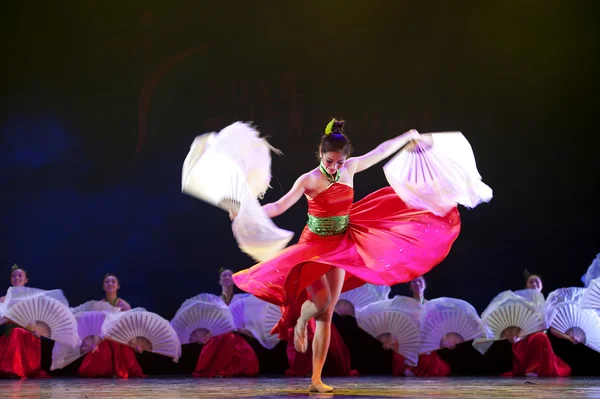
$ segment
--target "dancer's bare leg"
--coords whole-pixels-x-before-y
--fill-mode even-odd
[[[334,389],[326,385],[321,381],[321,374],[327,355],[330,343],[332,316],[343,285],[346,270],[338,268],[332,268],[326,275],[330,293],[330,298],[329,305],[325,311],[315,316],[316,327],[312,345],[313,353],[313,365],[312,384],[308,390],[318,392],[330,392]]]
[[[308,345],[307,336],[307,324],[310,319],[327,310],[332,300],[327,275],[323,275],[309,287],[306,288],[311,297],[302,304],[300,316],[297,321],[294,333],[294,346],[297,352],[305,353]]]

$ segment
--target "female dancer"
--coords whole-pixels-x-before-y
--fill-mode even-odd
[[[382,285],[391,285],[409,281],[425,273],[435,266],[446,256],[460,229],[460,218],[456,207],[444,216],[439,217],[427,211],[409,208],[395,193],[391,187],[381,189],[353,204],[353,178],[355,174],[365,170],[395,153],[411,140],[418,139],[419,135],[414,129],[387,141],[363,156],[348,158],[351,152],[351,145],[344,133],[344,121],[332,120],[327,127],[318,149],[319,166],[299,177],[290,191],[279,200],[263,207],[269,217],[273,218],[286,211],[304,195],[309,204],[308,221],[298,244],[290,246],[275,257],[234,275],[234,280],[239,288],[269,302],[285,307],[282,319],[274,329],[284,340],[293,331],[294,346],[299,353],[307,350],[307,323],[314,318],[316,324],[313,342],[313,368],[311,392],[330,392],[334,389],[321,382],[321,373],[330,342],[330,327],[334,308],[340,293],[360,286],[366,282]]]
[[[545,332],[538,332],[523,338],[519,337],[520,329],[517,327],[512,327],[503,332],[503,336],[512,344],[512,371],[502,374],[506,376],[551,377],[563,377],[571,375],[571,367],[555,354],[549,339]],[[541,293],[543,288],[542,280],[539,275],[529,273],[526,269],[525,274],[525,284],[526,288],[535,290]]]
[[[10,322],[4,325],[4,334],[0,338],[0,377],[4,376],[25,378],[44,377],[48,375],[41,369],[41,338],[34,332],[18,327]],[[28,273],[23,269],[15,264],[11,269],[11,287],[24,287],[28,282]],[[4,303],[5,297],[0,297],[0,302]]]
[[[98,345],[93,351],[86,354],[77,372],[80,377],[111,377],[115,376],[126,379],[130,377],[145,377],[141,367],[136,358],[134,350],[129,346],[109,340],[105,340]],[[104,276],[103,283],[103,288],[106,294],[103,300],[107,302],[111,305],[119,308],[123,311],[131,310],[131,306],[124,300],[118,297],[117,294],[120,287],[118,277],[113,274],[109,273]]]
[[[196,377],[223,377],[254,376],[258,374],[259,370],[259,365],[258,358],[255,352],[247,341],[239,335],[234,333],[228,333],[213,337],[205,337],[206,341],[203,347],[197,362],[196,368],[193,374]],[[228,269],[220,269],[219,274],[220,279],[219,282],[222,288],[221,299],[229,306],[234,299],[234,285],[232,277],[232,271]],[[238,332],[251,337],[251,333],[245,330],[238,330]]]

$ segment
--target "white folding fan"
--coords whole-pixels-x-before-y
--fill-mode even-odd
[[[230,309],[221,301],[222,305],[218,303],[204,302],[198,301],[190,304],[177,312],[174,318],[170,322],[174,329],[182,344],[197,342],[197,337],[209,333],[214,336],[234,331],[236,327]],[[198,334],[203,332],[204,334]]]
[[[421,314],[420,325],[421,329],[420,344],[420,353],[428,353],[443,348],[457,345],[463,342],[486,336],[481,320],[473,306],[463,300],[451,298],[437,298],[426,303]]]
[[[535,305],[518,295],[514,295],[514,297],[492,302],[484,312],[481,317],[482,322],[488,327],[492,335],[490,338],[498,340],[503,338],[502,333],[509,327],[520,327],[520,336],[526,336],[546,329],[546,324],[544,315]]]
[[[217,134],[210,133],[197,137],[194,141],[184,163],[182,174],[182,191],[228,211],[233,210],[237,212],[239,208],[239,204],[248,190],[255,197],[262,197],[268,188],[271,177],[271,162],[270,151],[278,152],[263,138],[259,138],[259,132],[246,123],[237,122],[228,126]]]
[[[356,318],[358,326],[372,336],[378,339],[385,334],[390,334],[398,343],[398,352],[409,362],[416,365],[418,361],[419,341],[419,318],[420,308],[417,303],[411,298],[397,296],[391,299],[375,302],[356,310]]]
[[[364,285],[349,291],[341,293],[336,307],[341,306],[346,306],[351,309],[350,313],[353,314],[358,309],[368,305],[368,304],[379,301],[389,299],[389,293],[391,292],[391,288],[386,286],[369,284],[364,284]]]
[[[462,133],[458,132],[424,133],[418,140],[410,143],[387,163],[383,168],[388,181],[397,194],[409,205],[418,209],[426,209],[437,215],[443,216],[458,204],[472,208],[483,202],[489,202],[493,197],[491,188],[481,181],[481,176],[477,169],[474,155],[471,146]]]
[[[45,295],[36,295],[19,301],[10,306],[5,315],[5,318],[24,328],[31,327],[35,327],[37,333],[56,342],[62,343],[72,347],[76,346],[78,337],[77,332],[77,323],[70,309],[60,301]]]
[[[280,340],[276,334],[271,334],[270,332],[280,319],[282,315],[281,309],[277,306],[262,300],[254,296],[250,295],[231,303],[230,307],[236,328],[243,328],[249,331],[259,342],[264,347],[268,349],[274,348]]]
[[[78,343],[74,348],[69,346],[57,343],[54,346],[52,354],[52,361],[51,370],[59,369],[63,368],[76,360],[80,357],[91,351],[103,341],[105,332],[103,326],[107,318],[107,311],[95,311],[80,311],[75,314],[75,318],[77,322],[78,339]]]
[[[596,311],[589,309],[584,309],[579,305],[575,303],[564,303],[557,306],[553,314],[550,326],[562,333],[572,337],[575,337],[583,344],[600,353],[600,317]]]
[[[591,280],[583,295],[581,299],[581,305],[583,308],[595,310],[600,312],[600,278],[596,278]]]
[[[106,331],[105,338],[133,347],[139,346],[143,350],[163,355],[172,358],[174,362],[178,361],[181,354],[181,345],[176,333],[167,320],[154,313],[146,311],[127,311],[120,314],[111,315],[111,320],[108,321],[105,327]]]
[[[194,141],[184,163],[182,174],[182,192],[193,196],[228,211],[239,213],[232,226],[234,236],[241,250],[259,261],[267,259],[284,247],[291,239],[294,233],[278,228],[266,214],[258,202],[257,197],[261,198],[268,188],[271,177],[271,162],[270,151],[281,153],[259,137],[259,132],[246,123],[237,122],[226,127],[217,134],[210,133],[197,137]]]

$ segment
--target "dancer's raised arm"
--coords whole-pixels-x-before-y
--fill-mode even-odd
[[[290,190],[282,197],[278,201],[264,205],[263,208],[266,212],[268,216],[272,218],[278,216],[286,211],[300,199],[306,190],[306,185],[309,178],[308,174],[304,174],[298,178]]]
[[[386,141],[380,144],[373,150],[361,156],[349,158],[346,162],[346,166],[352,174],[360,172],[367,169],[392,155],[399,150],[410,141],[420,137],[419,133],[416,130],[412,129],[392,139]]]

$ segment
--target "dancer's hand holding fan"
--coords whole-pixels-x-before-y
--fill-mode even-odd
[[[424,308],[421,314],[420,324],[421,328],[420,345],[420,353],[429,353],[443,348],[454,349],[458,344],[478,338],[487,337],[482,322],[473,306],[465,301],[459,299],[442,297],[431,300],[424,304]]]
[[[591,309],[584,309],[580,303],[586,289],[575,287],[557,289],[549,294],[547,301],[548,317],[551,328],[566,336],[569,340],[575,344],[581,343],[600,353],[600,317],[597,312]]]
[[[405,363],[412,366],[416,365],[418,361],[419,345],[420,345],[419,320],[421,309],[420,305],[413,299],[408,297],[396,296],[395,298],[372,303],[362,308],[356,310],[356,318],[358,326],[375,338],[384,344],[384,348],[391,349],[400,354],[406,359]]]
[[[271,175],[271,151],[278,153],[265,139],[259,137],[259,132],[246,123],[237,122],[225,128],[218,133],[209,133],[196,138],[184,163],[182,174],[182,191],[225,210],[236,217],[232,225],[233,232],[240,249],[259,261],[265,260],[286,246],[293,236],[292,232],[277,228],[258,203],[257,197],[262,198],[269,186]]]
[[[460,204],[469,208],[473,208],[482,202],[489,202],[492,197],[492,189],[481,181],[481,176],[477,169],[474,155],[471,146],[462,133],[458,132],[445,132],[443,133],[427,133],[409,143],[384,166],[384,171],[389,184],[402,199],[411,207],[419,209],[425,209],[437,215],[443,216],[456,206]]]

